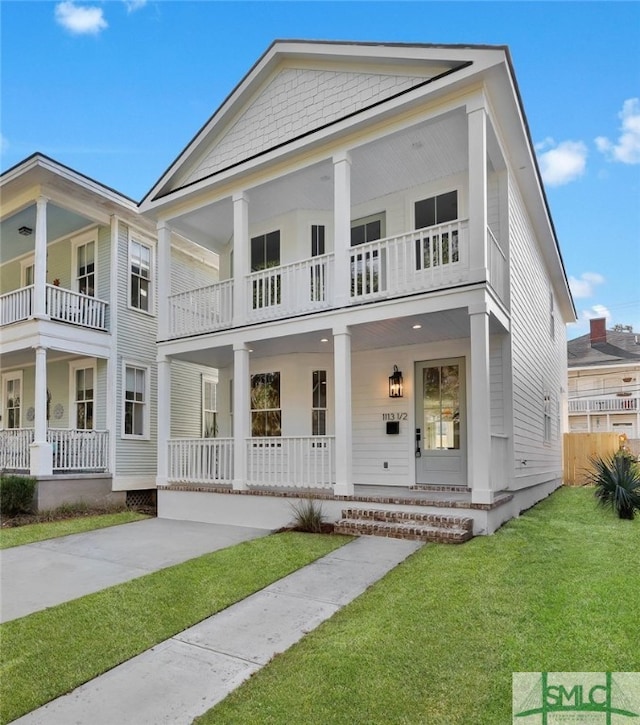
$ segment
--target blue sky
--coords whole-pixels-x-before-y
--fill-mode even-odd
[[[509,46],[580,321],[569,329],[570,338],[586,331],[589,317],[607,315],[610,326],[624,323],[640,333],[640,2],[371,2],[204,2],[157,0],[71,0],[52,2],[0,0],[0,163],[3,171],[37,150],[139,201],[275,38],[293,38],[435,43],[504,44]]]

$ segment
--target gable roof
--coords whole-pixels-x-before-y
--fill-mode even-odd
[[[501,60],[507,51],[505,46],[364,43],[324,41],[275,40],[142,200],[143,212],[155,201],[286,145],[359,114],[418,88],[477,64],[482,52],[499,53]]]
[[[627,331],[615,330],[606,330],[606,339],[599,342],[592,342],[590,333],[588,333],[567,342],[568,364],[569,368],[589,366],[607,366],[633,362],[640,363],[640,335]]]

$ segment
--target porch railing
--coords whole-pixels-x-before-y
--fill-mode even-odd
[[[233,438],[203,438],[196,439],[178,438],[168,440],[168,478],[170,482],[215,483],[230,484],[233,480]]]
[[[266,269],[249,274],[246,281],[246,287],[248,298],[248,319],[253,320],[270,319],[327,308],[333,304],[333,255],[323,255],[295,263]]]
[[[100,330],[106,330],[106,317],[107,303],[94,297],[78,293],[74,291],[48,284],[46,284],[46,308],[50,318]]]
[[[612,412],[634,412],[640,410],[639,399],[636,397],[624,397],[568,400],[568,409],[569,413],[589,413]]]
[[[232,300],[233,296],[233,280],[228,280],[205,287],[169,296],[169,336],[173,338],[223,329],[231,326],[233,313]]]
[[[422,291],[463,281],[468,270],[468,221],[462,220],[413,231],[353,247],[350,251],[351,277],[351,302],[358,302]]]
[[[27,319],[32,315],[33,297],[33,284],[7,293],[0,296],[0,325],[7,325],[19,321]]]
[[[487,226],[488,255],[490,282],[492,286],[502,301],[506,301],[507,279],[507,262],[505,253],[496,238],[491,229]]]
[[[48,429],[47,434],[47,440],[53,447],[53,470],[78,471],[105,471],[108,467],[108,431],[65,429]]]
[[[16,471],[19,470],[30,470],[30,445],[34,440],[34,430],[29,428],[22,428],[20,429],[12,429],[0,430],[0,470]]]
[[[330,488],[335,478],[334,438],[329,436],[297,437],[249,438],[246,442],[247,464],[247,484],[254,486],[298,488]]]

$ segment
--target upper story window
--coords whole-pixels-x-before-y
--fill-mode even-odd
[[[251,419],[252,437],[281,436],[280,377],[280,372],[272,372],[251,375]]]
[[[142,242],[135,239],[131,239],[129,247],[130,291],[130,306],[148,313],[153,309],[151,308],[153,256],[152,247]]]
[[[251,271],[254,272],[280,265],[280,230],[271,232],[251,238]]]
[[[420,229],[436,225],[455,220],[458,218],[458,210],[457,191],[453,191],[415,202],[415,228]]]
[[[383,212],[377,214],[351,221],[351,247],[355,246],[383,238],[385,231],[385,213]]]
[[[35,279],[35,266],[33,257],[30,257],[29,259],[22,262],[21,265],[21,286],[24,287],[33,286]]]
[[[91,296],[95,296],[95,242],[94,240],[76,246],[76,285],[77,291],[83,294]]]
[[[319,225],[313,224],[311,227],[311,257],[325,255],[325,225]]]

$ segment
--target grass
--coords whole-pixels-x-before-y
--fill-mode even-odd
[[[215,552],[79,599],[0,625],[1,650],[0,681],[0,722],[7,723],[219,611],[346,543],[351,537],[313,535],[288,532],[258,539]]]
[[[141,520],[147,518],[147,515],[132,510],[113,513],[71,518],[0,529],[0,549],[13,547],[59,537]]]
[[[416,553],[368,591],[267,666],[196,722],[200,725],[231,723],[402,723],[498,725],[511,721],[511,673],[521,671],[640,671],[640,637],[637,608],[640,597],[640,521],[622,521],[597,508],[592,489],[562,489],[491,537],[479,537],[461,546],[430,545]]]

